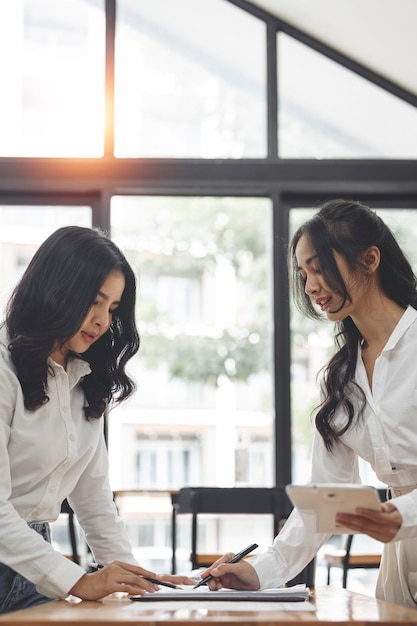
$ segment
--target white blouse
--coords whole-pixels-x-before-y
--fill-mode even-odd
[[[83,410],[85,399],[79,381],[91,371],[88,364],[78,359],[69,360],[67,371],[49,358],[48,364],[53,373],[48,374],[48,402],[36,411],[26,411],[23,394],[7,348],[7,336],[4,326],[0,332],[0,561],[35,583],[39,592],[53,598],[65,598],[72,587],[85,573],[84,569],[55,550],[37,533],[28,526],[28,521],[51,522],[58,518],[62,501],[67,497],[76,514],[96,560],[104,564],[116,559],[136,563],[124,524],[117,515],[108,479],[108,464],[102,419],[86,420]]]
[[[358,457],[368,461],[381,482],[393,487],[417,485],[417,312],[413,307],[408,307],[375,363],[371,391],[359,349],[355,379],[366,395],[366,405],[363,417],[352,425],[331,452],[327,451],[320,435],[316,433],[313,450],[312,473],[309,483],[360,483]],[[291,579],[303,569],[330,535],[317,533],[306,527],[297,512],[293,512],[267,552],[251,558],[250,562],[256,569],[262,588],[280,585]],[[403,516],[402,526],[394,540],[417,536],[417,490],[396,498],[392,501]],[[339,410],[335,417],[336,424],[344,424],[346,419],[343,412]]]

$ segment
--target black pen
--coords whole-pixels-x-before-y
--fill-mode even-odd
[[[239,561],[259,546],[255,543],[250,545],[246,548],[237,554],[225,563],[231,564],[229,563],[235,563]],[[214,578],[212,575],[210,575],[200,581],[192,588],[195,589],[205,584],[209,581]]]
[[[149,582],[174,589],[181,589],[183,588],[171,583],[165,581],[161,581],[157,579],[145,576],[139,575],[139,576],[143,578]],[[89,567],[96,570],[102,569],[104,566],[100,564],[96,563],[89,563]]]

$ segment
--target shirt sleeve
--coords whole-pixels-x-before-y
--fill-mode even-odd
[[[262,589],[282,585],[300,573],[304,568],[316,555],[321,546],[327,541],[331,534],[318,533],[314,532],[314,520],[309,524],[305,516],[301,517],[295,508],[275,539],[273,545],[264,553],[253,557],[247,560],[256,570]],[[316,433],[314,440],[313,451],[312,472],[310,482],[317,483],[360,483],[357,457],[355,453],[339,441],[331,451],[327,450],[320,434]]]
[[[11,426],[12,418],[18,397],[16,380],[12,373],[6,369],[2,368],[0,380],[0,531],[0,562],[11,568],[35,584],[39,592],[51,598],[65,598],[73,586],[85,573],[84,569],[58,552],[34,530],[28,526],[27,522],[22,518],[10,502],[11,486],[10,465],[8,451],[8,444],[11,433]]]
[[[396,507],[402,516],[402,525],[394,539],[395,541],[408,538],[415,537],[417,536],[417,526],[416,522],[417,518],[417,489],[409,493],[392,499],[391,501]]]
[[[108,457],[103,433],[99,440],[97,449],[92,459],[80,477],[75,488],[69,496],[68,499],[85,534],[86,540],[93,554],[96,561],[102,564],[107,564],[115,560],[120,560],[134,564],[137,564],[124,522],[118,515],[108,477]]]

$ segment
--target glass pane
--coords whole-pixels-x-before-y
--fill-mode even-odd
[[[270,201],[265,199],[156,197],[113,197],[111,218],[112,237],[125,251],[138,274],[138,319],[142,346],[130,369],[139,385],[135,397],[109,416],[109,433],[112,483],[114,489],[177,489],[188,484],[216,486],[269,486],[273,484],[273,452],[272,448],[273,400],[271,353]]]
[[[120,157],[190,157],[215,158],[265,157],[266,153],[266,96],[265,23],[223,0],[140,0],[120,0],[117,6],[115,124],[115,156]]]
[[[319,322],[304,318],[291,303],[291,384],[293,455],[293,482],[302,483],[306,482],[310,476],[311,448],[315,427],[311,417],[313,410],[319,402],[319,397],[316,376],[320,369],[329,359],[334,349],[334,324],[325,318]],[[377,212],[395,234],[417,273],[417,252],[415,246],[417,231],[417,206],[415,210],[377,210]],[[311,209],[293,209],[290,214],[290,227],[292,233],[315,212]],[[379,483],[367,464],[363,463],[360,467],[363,482],[379,485]]]
[[[283,33],[278,34],[279,156],[287,158],[417,158],[417,108],[404,102],[349,70]]]
[[[14,206],[0,206],[0,308],[2,312],[13,288],[20,279],[32,257],[41,243],[58,228],[62,226],[75,224],[81,226],[91,226],[91,208],[87,206]]]
[[[141,339],[141,348],[128,367],[138,384],[136,395],[109,415],[109,447],[111,484],[114,490],[137,490],[134,496],[119,499],[139,561],[153,568],[166,563],[171,554],[171,510],[168,492],[188,485],[230,487],[235,486],[273,486],[273,385],[272,372],[271,205],[269,200],[253,198],[167,197],[113,197],[111,207],[112,238],[124,249],[138,276],[138,322]],[[235,532],[231,533],[217,520],[210,519],[199,536],[200,549],[209,553],[242,549],[238,539],[251,536],[253,521],[235,519]],[[190,528],[187,520],[178,525],[177,567],[180,572],[190,566]],[[271,522],[265,521],[267,542],[271,540]],[[265,535],[261,526],[258,541]],[[216,532],[210,532],[215,522]]]
[[[2,96],[0,100],[0,156],[37,156],[46,157],[99,156],[103,155],[104,118],[104,0],[71,0],[15,0],[0,3],[0,77],[2,88]]]

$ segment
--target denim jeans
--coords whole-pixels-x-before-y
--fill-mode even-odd
[[[36,590],[36,586],[28,580],[4,564],[0,563],[0,615],[8,612],[35,606],[41,604],[52,601],[52,599],[41,594]],[[30,523],[29,526],[42,535],[44,539],[50,543],[51,537],[49,524],[45,523]]]

